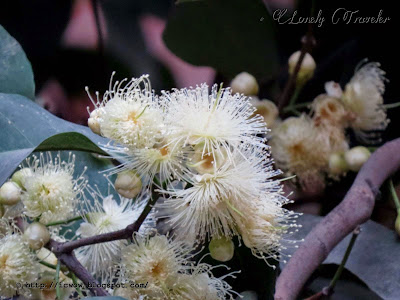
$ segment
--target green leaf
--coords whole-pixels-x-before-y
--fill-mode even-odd
[[[6,93],[19,94],[27,97],[33,100],[35,99],[35,87],[33,74],[31,65],[19,43],[0,25],[0,93]]]
[[[273,21],[262,0],[204,0],[202,1],[180,1],[174,12],[169,19],[163,35],[164,40],[167,46],[171,51],[184,60],[194,65],[203,66],[211,66],[230,79],[242,71],[246,71],[252,74],[257,78],[274,75],[278,67],[278,60]]]
[[[95,172],[109,168],[110,164],[109,160],[95,158],[91,153],[95,153],[103,155],[108,155],[96,145],[100,143],[104,144],[108,141],[92,133],[89,128],[71,123],[63,120],[51,114],[33,102],[22,96],[11,94],[0,94],[0,126],[2,129],[0,132],[0,184],[2,184],[14,171],[22,161],[34,151],[45,151],[68,150],[81,151],[90,153],[79,153],[77,160],[81,164],[91,165]],[[100,184],[104,179],[100,176],[102,180],[96,180],[95,184]],[[88,170],[89,174],[93,170]]]

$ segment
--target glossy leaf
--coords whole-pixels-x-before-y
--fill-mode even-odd
[[[70,150],[81,151],[105,155],[107,154],[96,145],[108,141],[92,133],[89,128],[71,123],[63,120],[51,114],[33,102],[22,96],[9,94],[0,94],[0,125],[1,129],[0,134],[0,184],[2,184],[14,171],[22,161],[34,151],[45,151]],[[91,154],[86,154],[82,153],[81,155],[96,161],[95,165],[105,165],[104,160],[96,158]],[[82,159],[80,163],[85,163]],[[86,163],[90,164],[90,160]]]
[[[33,74],[31,65],[19,43],[0,25],[0,93],[5,93],[20,94],[33,100],[35,96],[35,87]]]

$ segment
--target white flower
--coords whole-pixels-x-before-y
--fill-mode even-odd
[[[359,69],[352,78],[350,82],[346,86],[342,98],[342,100],[347,110],[354,114],[354,120],[351,124],[351,126],[362,140],[367,141],[371,141],[377,136],[375,135],[364,131],[369,131],[384,130],[389,122],[386,115],[386,112],[383,106],[383,95],[385,88],[385,72],[379,68],[381,64],[372,62],[366,64]]]
[[[298,216],[298,214],[283,208],[282,206],[291,202],[277,193],[271,195],[265,194],[258,198],[252,199],[247,208],[246,215],[237,216],[239,230],[244,243],[247,247],[251,249],[254,256],[263,260],[269,265],[274,268],[268,260],[270,259],[279,260],[283,249],[297,242],[283,238],[284,235],[291,234],[298,229],[295,228],[302,226],[296,224],[295,220]],[[251,217],[245,217],[248,213]]]
[[[70,153],[68,161],[62,161],[59,153],[53,161],[51,154],[49,153],[45,156],[42,152],[39,158],[35,157],[26,161],[31,171],[31,175],[25,178],[24,188],[21,199],[24,205],[25,214],[31,218],[38,218],[41,223],[45,224],[56,221],[65,220],[74,215],[77,204],[82,195],[85,186],[87,182],[83,177],[86,168],[78,178],[74,180],[74,170],[75,156]]]
[[[274,130],[272,138],[270,142],[272,149],[272,154],[275,159],[277,166],[288,172],[294,173],[300,177],[317,176],[321,176],[320,172],[326,167],[328,161],[326,144],[321,142],[319,138],[319,133],[311,119],[303,115],[300,117],[292,117],[288,118],[283,122]]]
[[[122,162],[120,166],[111,171],[109,175],[122,172],[128,170],[137,174],[141,179],[143,186],[142,192],[146,192],[153,183],[154,178],[158,175],[159,182],[162,183],[164,182],[169,183],[176,179],[187,179],[188,170],[186,166],[190,150],[182,145],[183,144],[175,146],[168,142],[168,139],[164,138],[152,147],[139,149],[133,149],[126,147],[111,146],[107,147],[108,152],[115,158]]]
[[[27,243],[20,234],[8,232],[8,233],[4,235],[0,234],[0,299],[10,298],[18,294],[29,296],[31,294],[29,290],[20,285],[27,282],[29,283],[34,282],[38,279],[38,272],[40,268],[35,258],[35,255],[31,252]]]
[[[184,190],[166,191],[171,196],[163,204],[159,204],[159,208],[169,208],[169,221],[180,239],[187,239],[194,236],[202,241],[207,237],[231,237],[238,234],[237,227],[237,216],[252,217],[247,214],[251,201],[264,193],[272,195],[280,190],[279,181],[272,181],[271,177],[281,173],[273,170],[267,152],[252,147],[250,148],[237,150],[233,155],[232,161],[227,161],[216,168],[214,172],[196,176],[192,187]]]
[[[90,118],[96,121],[95,131],[100,132],[103,136],[123,145],[135,148],[139,148],[152,147],[157,140],[161,130],[163,129],[162,116],[160,110],[152,92],[148,75],[144,75],[139,78],[132,78],[129,82],[125,79],[120,82],[116,81],[112,88],[112,77],[109,90],[105,93],[102,102],[97,95],[97,101],[94,101],[88,92],[90,98],[95,106],[96,114]],[[100,128],[97,131],[97,122]]]
[[[328,154],[346,151],[348,148],[348,143],[345,136],[345,129],[349,123],[350,116],[339,99],[329,96],[325,94],[321,94],[315,98],[312,104],[313,120],[314,125],[318,131],[318,136],[317,140],[324,145],[325,150]]]
[[[123,229],[137,219],[142,211],[146,202],[142,201],[138,203],[126,198],[121,197],[119,203],[113,199],[112,195],[103,198],[99,192],[91,189],[91,195],[94,200],[86,199],[85,202],[86,208],[84,208],[82,213],[84,221],[76,232],[77,236],[84,238]],[[78,260],[92,273],[102,278],[108,277],[110,269],[118,260],[121,254],[121,249],[127,242],[120,240],[96,244],[80,248],[75,251]],[[148,225],[144,224],[141,227],[142,229]]]
[[[340,100],[325,94],[321,94],[314,99],[312,103],[313,119],[317,126],[321,125],[326,125],[330,127],[338,127],[342,130],[347,126],[348,114]]]
[[[132,281],[136,283],[148,283],[147,289],[137,289],[132,292],[128,291],[122,291],[123,295],[129,299],[141,299],[139,295],[146,296],[142,299],[215,299],[226,299],[225,296],[231,296],[233,292],[228,284],[222,279],[214,278],[211,272],[212,266],[201,262],[197,265],[190,261],[194,248],[183,242],[173,240],[161,235],[141,237],[135,234],[133,243],[125,248],[122,255],[121,267],[122,281]]]
[[[203,84],[195,88],[175,90],[171,93],[165,92],[163,96],[161,97],[165,104],[166,122],[166,126],[173,136],[171,143],[174,147],[181,144],[204,144],[205,153],[213,153],[224,148],[230,158],[231,147],[236,147],[243,143],[246,145],[254,145],[261,148],[265,148],[265,139],[256,135],[266,133],[267,129],[261,116],[252,116],[255,110],[244,96],[239,94],[232,95],[230,89],[218,89],[217,85],[213,86],[210,95],[207,84]]]

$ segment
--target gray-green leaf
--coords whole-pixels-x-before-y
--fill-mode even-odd
[[[9,177],[22,161],[34,151],[45,151],[70,150],[81,151],[105,155],[107,154],[96,145],[100,143],[105,143],[108,141],[92,133],[89,128],[71,123],[63,120],[51,114],[33,102],[22,96],[11,94],[0,94],[0,185]],[[87,154],[81,153],[81,158],[85,157],[87,164],[94,164],[101,169],[110,162],[95,158],[91,154]],[[83,160],[79,163],[85,163]]]
[[[35,96],[35,87],[33,74],[31,65],[19,43],[0,25],[0,92],[5,93],[20,94],[34,100]]]

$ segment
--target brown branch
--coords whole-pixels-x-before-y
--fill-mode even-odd
[[[107,296],[108,294],[103,288],[99,287],[98,282],[80,263],[76,258],[73,252],[77,248],[90,245],[124,239],[132,238],[133,233],[139,230],[140,227],[150,212],[153,206],[158,199],[158,194],[153,192],[149,201],[137,220],[133,223],[129,225],[124,229],[112,232],[68,242],[61,243],[54,240],[50,240],[46,247],[53,252],[60,261],[83,282],[90,291],[96,296]]]
[[[306,53],[311,53],[312,50],[316,43],[312,32],[312,28],[310,25],[307,33],[301,40],[302,44],[301,53],[297,62],[295,68],[293,72],[290,76],[278,101],[278,107],[281,117],[282,117],[284,113],[284,109],[288,103],[296,85],[296,80]]]
[[[369,219],[373,210],[376,196],[382,183],[395,172],[397,171],[400,166],[400,137],[385,144],[374,152],[359,172],[352,186],[342,202],[333,210],[317,225],[313,229],[306,237],[304,241],[285,267],[277,280],[276,284],[275,299],[284,300],[295,299],[310,276],[325,259],[333,248],[345,237],[359,225],[363,223]]]

